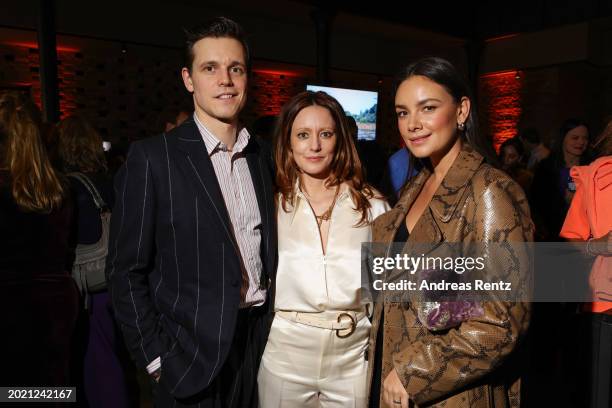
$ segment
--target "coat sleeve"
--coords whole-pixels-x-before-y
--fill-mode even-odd
[[[116,319],[121,327],[128,349],[139,367],[144,368],[153,360],[162,354],[162,350],[157,312],[149,291],[148,275],[153,268],[155,253],[155,222],[156,204],[153,180],[151,174],[151,164],[142,145],[137,142],[132,145],[126,161],[115,177],[115,204],[112,212],[108,254],[106,265],[106,274]]]
[[[444,332],[431,332],[422,327],[420,336],[414,341],[401,343],[397,352],[393,354],[393,365],[411,398],[419,405],[443,398],[490,373],[499,366],[515,347],[519,339],[526,332],[529,322],[530,308],[528,303],[514,303],[494,299],[482,303],[483,313],[477,317],[471,317],[456,327]],[[483,243],[490,242],[497,243],[514,242],[514,245],[483,245],[486,270],[501,275],[511,275],[510,269],[518,262],[528,262],[528,250],[517,254],[517,248],[523,248],[522,242],[532,240],[533,228],[529,214],[529,210],[524,194],[518,185],[507,178],[500,182],[493,182],[475,195],[476,207],[473,222],[477,242]],[[487,248],[505,248],[509,252],[500,254],[498,249],[495,255],[487,253]]]
[[[580,169],[575,167],[571,169],[571,174],[575,181],[576,186],[576,190],[568,211],[562,228],[560,232],[561,237],[569,239],[577,239],[586,241],[590,236],[591,232],[589,222],[586,206],[587,204],[585,183],[582,179]]]

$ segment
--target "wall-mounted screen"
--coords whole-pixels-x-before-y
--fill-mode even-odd
[[[322,91],[337,99],[345,111],[347,115],[351,116],[356,120],[358,128],[358,140],[375,140],[376,136],[376,129],[377,107],[378,93],[376,92],[352,89],[338,88],[313,85],[307,85],[307,90],[314,91]]]

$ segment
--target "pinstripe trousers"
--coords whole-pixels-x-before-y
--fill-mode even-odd
[[[186,407],[209,408],[256,408],[258,404],[257,387],[256,383],[259,362],[265,345],[265,330],[267,323],[266,308],[263,306],[241,309],[238,314],[233,341],[226,360],[218,375],[209,386],[194,396],[184,399],[175,399],[162,384],[155,384],[153,391],[154,404],[156,408],[182,408]]]

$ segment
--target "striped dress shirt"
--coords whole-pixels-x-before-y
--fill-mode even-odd
[[[204,126],[194,113],[193,117],[203,139],[214,168],[228,212],[240,253],[242,264],[248,278],[248,288],[244,299],[242,299],[240,307],[258,306],[264,303],[267,290],[260,288],[260,277],[263,267],[261,259],[261,243],[262,221],[254,187],[244,150],[248,143],[250,135],[246,128],[239,131],[232,152]]]

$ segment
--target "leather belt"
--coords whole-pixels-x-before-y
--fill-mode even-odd
[[[337,338],[346,338],[353,334],[359,321],[367,315],[363,310],[361,311],[336,311],[314,312],[310,313],[289,311],[277,311],[276,315],[284,319],[309,326],[336,331]]]

